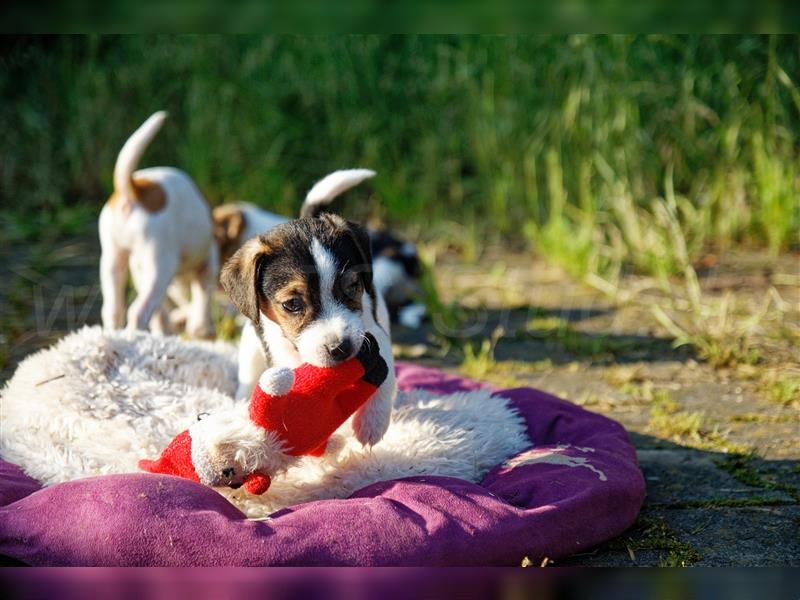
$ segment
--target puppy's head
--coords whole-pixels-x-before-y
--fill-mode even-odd
[[[368,235],[362,227],[335,215],[324,214],[317,218],[300,219],[277,226],[265,234],[247,242],[222,268],[221,282],[233,302],[242,313],[256,323],[265,317],[279,326],[285,338],[293,344],[303,361],[319,366],[332,366],[354,356],[361,347],[365,334],[364,310],[375,310],[375,292],[372,279],[372,262]]]

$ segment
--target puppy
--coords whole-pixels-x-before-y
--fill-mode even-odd
[[[357,439],[366,446],[379,442],[388,426],[396,389],[386,304],[374,288],[369,238],[363,227],[335,215],[324,213],[314,218],[303,218],[277,225],[265,233],[246,242],[225,264],[221,273],[221,283],[235,305],[250,321],[243,331],[239,349],[239,387],[236,398],[248,398],[260,374],[268,367],[279,366],[293,368],[303,363],[326,367],[338,364],[356,355],[364,342],[366,333],[371,333],[377,341],[380,355],[388,365],[388,377],[372,396],[354,415],[352,426]]]
[[[416,246],[410,242],[401,240],[387,230],[367,227],[373,259],[374,286],[387,303],[391,319],[411,328],[419,327],[425,316],[425,306],[414,301],[420,294],[419,280],[421,268]],[[275,214],[248,203],[231,203],[216,207],[213,212],[215,235],[223,263],[249,239],[287,221],[286,217]],[[301,209],[300,216],[310,218],[317,217],[343,192],[374,176],[376,172],[366,169],[336,170],[314,185],[307,195]]]
[[[162,111],[154,114],[127,140],[119,154],[114,171],[114,191],[102,210],[99,219],[99,233],[101,245],[100,276],[103,300],[102,319],[105,328],[122,328],[125,324],[125,288],[129,268],[137,295],[127,311],[127,328],[144,329],[149,326],[154,332],[167,333],[170,324],[163,305],[168,292],[179,303],[189,305],[186,320],[187,333],[195,337],[214,337],[214,328],[211,313],[211,300],[219,272],[218,248],[214,242],[212,220],[208,204],[189,176],[180,170],[169,167],[156,167],[134,171],[142,155],[168,115]]]

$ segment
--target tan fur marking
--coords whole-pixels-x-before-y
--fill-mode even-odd
[[[244,241],[242,238],[246,225],[246,219],[243,211],[234,205],[226,204],[213,209],[212,214],[214,225],[214,234],[217,244],[220,249],[220,257],[223,264],[239,249]]]
[[[278,324],[286,336],[292,340],[296,339],[305,327],[316,318],[316,314],[312,307],[307,278],[301,274],[297,275],[275,294],[274,302],[267,298],[261,298],[259,302],[260,311],[272,321]],[[290,313],[283,309],[281,304],[295,297],[302,299],[306,308],[302,313]]]
[[[166,206],[166,194],[163,189],[158,183],[143,179],[134,179],[132,182],[136,197],[137,202],[148,212],[152,214],[159,212]]]
[[[106,205],[112,208],[116,207],[119,203],[121,199],[120,197],[121,195],[117,191],[113,191],[106,203]]]

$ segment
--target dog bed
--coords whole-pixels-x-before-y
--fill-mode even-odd
[[[0,553],[33,565],[415,565],[518,564],[523,556],[559,558],[604,541],[624,531],[635,519],[644,496],[644,482],[626,433],[620,424],[528,387],[498,391],[440,371],[399,364],[400,395],[385,439],[371,451],[361,448],[343,426],[338,450],[323,460],[308,458],[279,478],[262,498],[236,490],[217,491],[183,479],[135,472],[136,459],[156,456],[170,438],[203,413],[231,406],[235,374],[235,351],[229,344],[188,342],[141,333],[104,333],[98,328],[85,328],[23,362],[0,396]]]

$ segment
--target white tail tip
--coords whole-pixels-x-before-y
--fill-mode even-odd
[[[376,175],[375,170],[359,168],[340,170],[336,171],[326,176],[315,184],[307,194],[301,212],[301,217],[316,215],[320,206],[328,204],[343,192]]]

